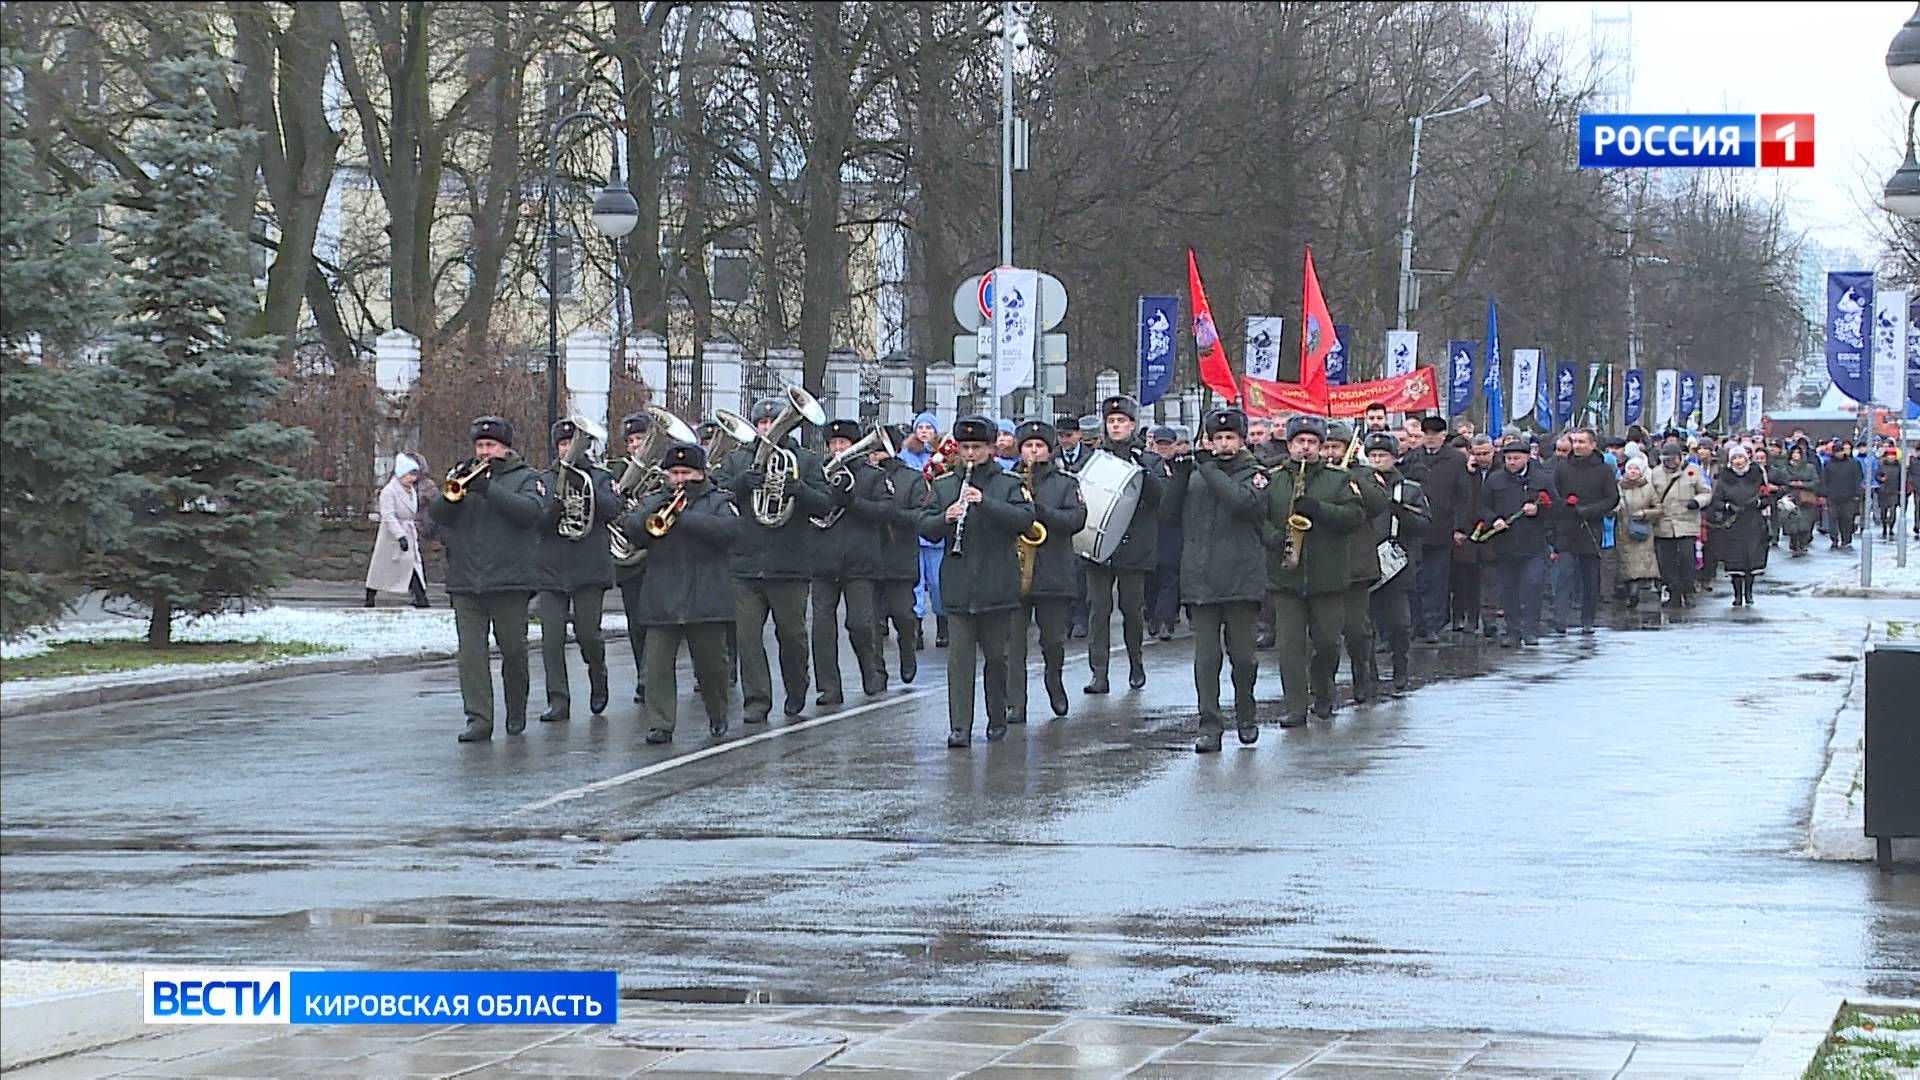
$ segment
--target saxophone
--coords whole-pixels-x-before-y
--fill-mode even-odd
[[[1024,597],[1030,594],[1040,548],[1046,542],[1048,534],[1044,525],[1036,520],[1030,528],[1017,537],[1016,553],[1019,567],[1019,594]],[[1022,462],[1018,470],[1027,502],[1034,505],[1033,477],[1034,463]]]
[[[1285,517],[1286,527],[1286,544],[1281,566],[1287,571],[1297,570],[1300,565],[1305,535],[1312,527],[1312,521],[1294,510],[1295,503],[1306,482],[1306,462],[1300,462],[1297,475],[1290,485]]]

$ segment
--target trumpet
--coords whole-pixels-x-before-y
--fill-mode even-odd
[[[466,495],[468,487],[472,482],[490,470],[491,460],[476,460],[456,465],[447,475],[442,486],[442,496],[445,501],[459,503]]]
[[[823,469],[828,483],[838,489],[852,491],[854,479],[849,463],[872,451],[878,445],[891,458],[896,450],[882,427],[876,427],[872,432],[828,460]],[[830,528],[845,514],[846,506],[834,506],[824,516],[810,516],[811,523],[822,530]]]
[[[673,443],[693,443],[698,437],[687,424],[663,408],[651,405],[647,409],[652,418],[652,424],[638,452],[630,456],[615,489],[625,502],[624,513],[636,510],[642,498],[666,485],[665,476],[658,463]],[[625,568],[639,564],[644,559],[645,549],[635,547],[616,521],[607,527],[615,565]]]
[[[672,528],[680,514],[685,510],[688,500],[685,487],[676,490],[673,498],[647,518],[644,526],[649,535],[655,538],[664,537]]]

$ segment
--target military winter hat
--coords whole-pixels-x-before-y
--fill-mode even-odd
[[[1202,431],[1209,436],[1221,432],[1234,432],[1244,439],[1247,435],[1248,423],[1246,414],[1238,408],[1216,408],[1208,412],[1203,422]]]
[[[1053,425],[1037,420],[1031,420],[1018,425],[1015,431],[1016,445],[1024,445],[1028,440],[1037,439],[1042,441],[1051,449],[1057,447],[1057,433]]]
[[[992,419],[982,416],[972,416],[960,420],[955,424],[952,435],[957,444],[970,442],[992,444],[997,436],[997,427]]]
[[[1362,449],[1367,452],[1371,452],[1375,450],[1384,450],[1398,457],[1400,450],[1398,440],[1391,432],[1374,432],[1364,439]]]
[[[509,446],[513,446],[513,430],[511,424],[503,418],[498,416],[489,415],[476,418],[470,425],[469,440],[491,439]]]
[[[754,402],[749,420],[755,423],[763,419],[776,419],[783,411],[786,403],[779,399],[769,397],[760,399]]]
[[[704,446],[721,430],[717,421],[709,419],[700,423],[696,429],[696,433]]]
[[[622,436],[639,435],[645,435],[651,428],[651,417],[643,411],[627,414],[622,420]]]
[[[1352,441],[1353,433],[1352,426],[1345,422],[1335,422],[1326,426],[1324,440],[1347,444]]]
[[[1122,394],[1109,397],[1104,400],[1101,407],[1102,420],[1106,417],[1117,413],[1137,421],[1139,408],[1138,402],[1131,396]]]
[[[1082,435],[1097,435],[1102,431],[1103,421],[1100,416],[1093,414],[1087,414],[1078,420],[1078,427]]]
[[[1444,432],[1446,428],[1446,421],[1438,415],[1428,415],[1421,420],[1420,427],[1423,432]]]
[[[670,447],[662,461],[662,468],[682,467],[704,471],[707,466],[706,454],[703,448],[692,444],[678,443]]]
[[[576,424],[571,419],[563,419],[555,422],[550,429],[550,441],[555,444],[564,439],[570,440],[578,436]]]
[[[1285,438],[1289,441],[1301,434],[1311,434],[1324,441],[1327,437],[1327,423],[1318,417],[1300,415],[1289,418],[1285,428]]]
[[[827,439],[844,438],[856,443],[862,436],[862,428],[858,421],[841,419],[832,421],[826,426],[825,434]]]

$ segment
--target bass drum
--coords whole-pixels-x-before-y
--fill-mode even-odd
[[[1075,553],[1102,565],[1111,559],[1123,540],[1137,508],[1143,484],[1143,471],[1140,466],[1104,450],[1095,450],[1089,456],[1077,475],[1088,510],[1087,525],[1072,539]]]

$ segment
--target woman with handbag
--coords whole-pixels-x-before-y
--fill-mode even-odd
[[[1657,590],[1660,573],[1654,541],[1654,523],[1661,513],[1657,495],[1648,479],[1648,470],[1644,457],[1633,456],[1627,459],[1619,484],[1620,504],[1616,512],[1618,523],[1616,531],[1619,579],[1626,585],[1626,605],[1630,608],[1638,606],[1642,585],[1653,584]]]

